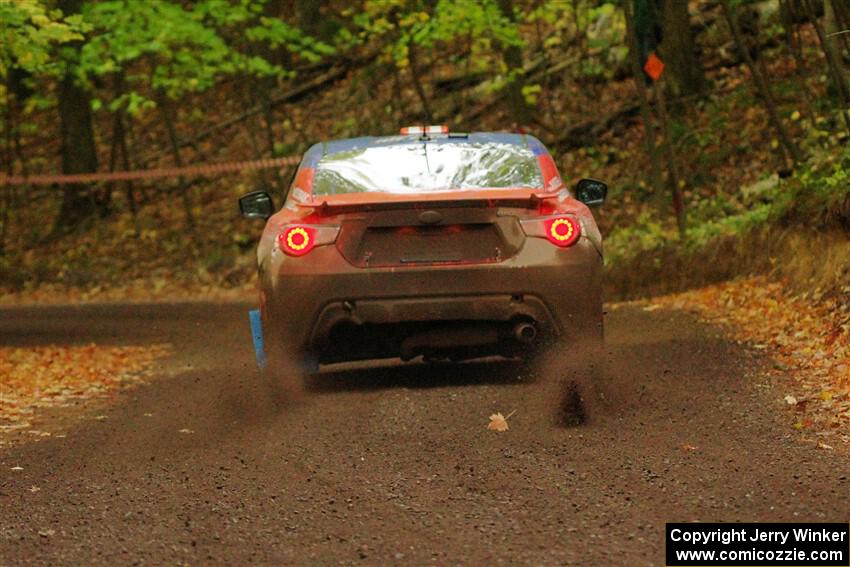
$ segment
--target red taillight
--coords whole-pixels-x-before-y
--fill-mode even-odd
[[[291,256],[301,256],[311,251],[316,243],[316,230],[311,227],[297,225],[288,227],[283,233],[278,236],[278,242],[281,249],[287,254]]]
[[[565,247],[572,245],[577,241],[581,233],[580,225],[578,221],[570,217],[557,217],[545,221],[545,234],[549,241],[558,246]]]

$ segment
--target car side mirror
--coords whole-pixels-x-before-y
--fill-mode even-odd
[[[249,219],[267,219],[274,214],[275,209],[272,197],[267,193],[263,191],[255,191],[246,194],[239,198],[239,207],[242,217]]]
[[[588,206],[597,206],[603,204],[607,196],[608,188],[606,183],[594,179],[584,178],[577,183],[575,191],[577,199]]]

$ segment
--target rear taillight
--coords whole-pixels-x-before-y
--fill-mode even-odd
[[[580,236],[581,231],[579,223],[575,219],[568,217],[557,217],[546,221],[545,225],[546,229],[546,236],[550,242],[558,246],[566,247],[575,243]]]
[[[314,225],[287,225],[277,237],[278,247],[285,253],[290,256],[302,256],[308,253],[316,247],[331,244],[335,242],[340,230],[340,226]]]
[[[281,249],[287,254],[293,256],[300,256],[308,253],[315,245],[315,229],[304,226],[289,226],[283,233],[278,236],[278,242]]]
[[[527,236],[546,239],[553,244],[560,247],[568,247],[576,243],[581,235],[581,224],[579,220],[573,216],[563,215],[541,217],[540,218],[524,219],[520,220],[521,227]]]

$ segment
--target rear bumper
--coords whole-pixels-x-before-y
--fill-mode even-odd
[[[533,321],[543,335],[577,340],[602,336],[601,258],[596,248],[584,238],[570,248],[560,249],[541,239],[529,238],[515,256],[498,264],[415,266],[392,268],[356,268],[344,260],[333,246],[315,248],[308,257],[291,258],[279,253],[272,254],[261,271],[261,300],[268,340],[300,353],[317,352],[333,347],[334,329],[340,326],[368,327],[374,325],[460,321],[505,323],[521,319]]]

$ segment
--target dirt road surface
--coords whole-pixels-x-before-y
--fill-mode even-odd
[[[663,565],[665,521],[850,521],[850,468],[847,455],[801,442],[782,409],[782,389],[758,377],[764,360],[681,314],[624,307],[608,313],[608,405],[593,409],[589,423],[573,429],[541,429],[527,402],[531,385],[517,365],[504,363],[389,367],[341,371],[317,377],[302,396],[269,396],[254,370],[245,306],[199,305],[173,306],[108,306],[81,308],[17,308],[0,311],[0,342],[21,345],[95,341],[102,344],[174,343],[177,354],[163,363],[154,382],[123,395],[102,420],[85,419],[62,437],[0,451],[0,565],[98,564],[451,565]],[[485,429],[490,413],[516,411],[509,432],[499,433]]]

